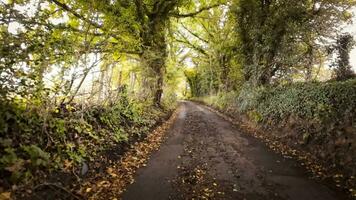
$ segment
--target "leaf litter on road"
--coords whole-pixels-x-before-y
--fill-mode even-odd
[[[167,131],[176,119],[178,112],[178,108],[166,122],[157,128],[151,133],[141,142],[137,142],[131,146],[129,150],[122,156],[120,160],[110,160],[111,165],[107,167],[104,171],[89,179],[84,182],[78,192],[80,194],[87,199],[120,199],[121,194],[124,192],[127,185],[134,183],[134,177],[136,170],[141,167],[145,167],[151,153],[158,150],[161,144],[165,140],[165,135]]]

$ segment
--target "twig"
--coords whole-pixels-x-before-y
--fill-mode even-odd
[[[51,187],[55,187],[62,190],[63,191],[64,191],[70,195],[74,198],[78,200],[81,200],[81,198],[77,196],[70,191],[63,187],[57,184],[53,183],[44,183],[40,184],[34,187],[34,190],[37,190],[38,188],[47,186]]]
[[[79,182],[80,182],[81,179],[80,178],[75,172],[75,168],[73,166],[72,171],[73,174],[76,178],[78,183]]]

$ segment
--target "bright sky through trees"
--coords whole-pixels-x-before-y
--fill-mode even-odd
[[[267,192],[249,191],[247,197],[253,194],[277,198],[276,193],[292,187],[282,187],[278,183],[273,191],[265,178],[253,177],[257,182],[242,179],[241,186],[235,188],[237,175],[243,177],[245,166],[230,161],[238,161],[232,149],[243,152],[250,147],[236,145],[245,124],[254,127],[250,130],[261,129],[261,136],[283,152],[287,149],[307,150],[300,154],[290,151],[293,156],[310,155],[316,163],[300,160],[303,164],[310,163],[315,167],[308,167],[319,177],[328,180],[343,177],[343,181],[335,180],[340,187],[356,196],[356,181],[353,185],[356,166],[356,139],[353,135],[356,131],[356,41],[356,0],[0,0],[0,176],[0,199],[21,196],[25,199],[34,199],[29,196],[53,194],[48,190],[57,189],[59,193],[86,199],[116,199],[125,190],[126,184],[134,182],[135,170],[145,165],[150,153],[159,147],[166,131],[173,131],[177,144],[184,143],[181,156],[188,155],[193,162],[186,162],[177,155],[164,158],[177,162],[183,161],[190,166],[177,168],[175,163],[172,169],[161,172],[176,171],[181,179],[166,184],[187,183],[187,194],[178,192],[182,199],[218,198],[207,186],[211,185],[221,195],[230,195],[231,191],[243,199],[242,189],[250,183]],[[219,179],[199,183],[199,174],[206,178],[212,178],[226,168],[212,158],[207,165],[204,160],[211,157],[209,147],[214,147],[217,157],[222,156],[234,173],[228,173],[234,183],[220,184]],[[203,102],[233,117],[242,129],[228,128],[223,120],[189,100]],[[195,173],[193,182],[178,171],[186,169]],[[250,169],[262,169],[252,174],[265,174],[263,162]],[[217,166],[217,170],[207,170],[204,166]],[[263,155],[248,154],[249,160]],[[164,123],[170,113],[174,113],[171,119]],[[171,130],[171,124],[180,131]],[[235,199],[222,196],[217,199]],[[202,167],[198,175],[197,164]],[[178,131],[183,137],[175,137]],[[147,177],[158,175],[154,172]],[[314,195],[306,194],[312,199]]]

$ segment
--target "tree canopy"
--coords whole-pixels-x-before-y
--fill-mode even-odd
[[[330,125],[330,130],[339,127],[339,121],[333,119],[353,118],[355,114],[355,79],[355,73],[351,67],[349,54],[355,43],[353,37],[343,28],[353,22],[356,0],[0,0],[0,175],[5,177],[7,186],[34,178],[31,174],[46,169],[74,170],[75,166],[83,166],[104,151],[125,144],[144,138],[175,106],[179,99],[208,98],[210,102],[219,101],[218,107],[228,110],[236,108],[239,115],[245,115],[256,122],[281,123],[293,118],[302,119],[309,127],[300,126],[302,130],[314,130],[323,125]],[[310,133],[303,133],[303,137],[310,138]]]

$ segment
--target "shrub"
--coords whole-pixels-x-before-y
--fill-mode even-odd
[[[246,84],[240,92],[221,93],[211,96],[196,98],[221,110],[233,109],[237,112],[247,114],[252,120],[260,122],[268,122],[277,123],[290,117],[296,117],[304,120],[321,124],[337,120],[352,119],[356,119],[356,79],[352,79],[344,82],[332,82],[296,83],[285,85],[254,88]]]
[[[242,91],[239,97],[239,108],[241,112],[255,111],[261,115],[264,121],[269,120],[273,122],[278,122],[291,116],[320,123],[327,123],[330,121],[337,119],[343,119],[346,117],[354,116],[356,113],[356,79],[343,82],[311,83],[297,83],[293,84],[267,88],[261,88]]]
[[[6,181],[15,183],[27,180],[29,178],[33,177],[32,174],[39,170],[44,170],[55,169],[64,170],[64,163],[73,163],[73,167],[85,161],[91,160],[99,153],[127,142],[132,138],[144,137],[148,130],[153,127],[160,118],[165,114],[165,110],[161,108],[157,108],[146,102],[140,102],[129,99],[125,93],[113,105],[95,106],[84,108],[80,105],[64,105],[50,108],[44,105],[30,105],[23,101],[4,102],[0,102],[0,175]]]

